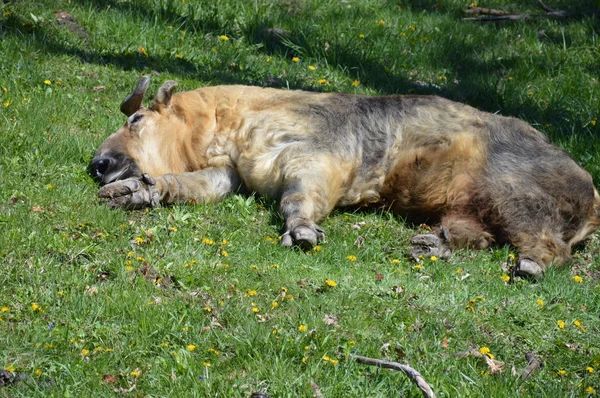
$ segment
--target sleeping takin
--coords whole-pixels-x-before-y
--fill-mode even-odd
[[[281,245],[311,247],[325,236],[318,223],[337,206],[364,205],[383,206],[396,214],[437,225],[432,234],[414,235],[412,255],[446,257],[455,248],[485,248],[494,243],[510,243],[520,251],[513,273],[519,276],[540,276],[548,266],[562,264],[570,258],[572,247],[600,226],[600,199],[589,174],[568,155],[531,126],[518,119],[482,112],[471,107],[435,96],[365,96],[336,93],[320,93],[242,86],[214,86],[173,94],[176,82],[167,80],[160,88],[150,107],[142,107],[150,79],[143,76],[134,92],[121,104],[121,111],[128,117],[122,128],[107,138],[97,151],[90,165],[90,173],[102,184],[98,196],[109,199],[109,206],[133,209],[192,200],[199,203],[217,202],[240,189],[280,200],[280,211],[286,220]]]

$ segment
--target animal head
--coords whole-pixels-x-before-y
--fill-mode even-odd
[[[121,104],[120,109],[128,118],[122,127],[106,139],[96,152],[89,168],[90,175],[102,185],[132,177],[139,177],[143,173],[158,175],[168,172],[182,172],[185,166],[177,163],[182,161],[180,156],[172,156],[177,147],[174,143],[184,136],[187,126],[183,118],[172,111],[171,102],[173,91],[177,83],[173,81],[166,81],[159,89],[157,94],[149,108],[143,107],[142,103],[150,81],[150,77],[143,77],[139,82],[136,89]]]

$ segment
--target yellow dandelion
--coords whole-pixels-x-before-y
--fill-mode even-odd
[[[49,85],[51,85],[51,81],[47,79],[45,81],[44,79],[44,84]]]
[[[308,69],[313,71],[317,69],[312,65],[310,65],[309,64]]]
[[[229,257],[227,256],[229,255],[227,251],[223,250],[220,251],[221,255],[221,256],[225,257]]]
[[[134,377],[135,378],[139,377],[141,374],[141,372],[136,370],[130,372],[130,376]]]
[[[9,372],[13,372],[17,369],[13,366],[8,366],[4,369]]]
[[[203,244],[210,245],[214,245],[214,240],[213,240],[205,237],[204,238],[203,237],[201,241]]]
[[[310,350],[310,345],[309,347],[308,345],[304,347],[305,352],[306,351]]]
[[[205,362],[207,361],[203,362],[203,366],[206,367],[211,367],[211,363],[209,362]]]
[[[180,59],[184,58],[183,57],[182,55],[178,54],[177,55],[176,53],[175,58]]]
[[[24,97],[23,100],[24,102],[28,102],[31,100],[27,97]]]
[[[414,25],[410,25],[409,28],[410,30],[415,31],[416,29],[416,25],[412,24]]]
[[[503,274],[501,277],[502,280],[506,282],[510,281],[510,276],[506,274]]]
[[[34,373],[36,374],[34,375],[40,376],[42,374],[42,370],[40,369],[36,369]]]
[[[432,256],[431,255],[430,260],[434,262],[438,261],[438,257],[436,256]]]
[[[326,84],[327,82],[327,80],[325,79],[320,79],[317,81],[321,84]]]
[[[360,37],[358,38],[365,38],[365,35],[362,33],[361,32],[358,36]]]
[[[168,229],[170,230],[168,231],[172,232],[176,232],[179,230],[175,227],[172,227]]]
[[[586,366],[586,371],[590,372],[588,373],[592,373],[594,372],[594,368],[590,366],[588,366],[587,368]]]
[[[308,361],[309,357],[305,356],[303,356],[301,360],[304,364],[305,363]]]
[[[185,332],[189,331],[189,327],[185,326],[187,327],[183,327],[182,330],[184,332]]]
[[[5,93],[9,90],[5,87],[2,87],[2,91]]]
[[[565,325],[565,322],[563,320],[559,320],[558,319],[557,324],[559,328],[560,329],[564,329]]]
[[[577,283],[581,283],[583,282],[583,278],[581,276],[577,275],[574,275],[572,279]]]
[[[204,310],[208,312],[212,312],[212,308],[210,306],[206,306],[205,305]]]
[[[137,237],[133,240],[138,244],[140,244],[144,242],[144,241],[141,237]]]
[[[325,279],[325,284],[330,287],[336,287],[337,285],[337,284],[334,280],[328,279],[326,281]]]
[[[326,361],[330,361],[331,359],[329,356],[325,355],[322,357],[322,360]]]
[[[322,247],[318,245],[313,247],[313,251],[318,252],[322,250]]]
[[[192,344],[188,344],[190,345],[186,345],[188,346],[186,347],[188,351],[192,352],[193,351],[196,349],[196,346]]]
[[[54,347],[53,344],[49,343],[48,343],[44,345],[44,348],[49,349],[53,348]]]
[[[272,308],[275,308],[279,306],[279,303],[277,301],[273,301],[271,304]]]
[[[381,26],[385,24],[385,21],[382,19],[381,19],[375,23],[379,26]]]
[[[347,260],[352,261],[352,262],[357,260],[357,257],[353,255],[350,255],[346,257]]]
[[[391,262],[392,264],[396,264],[400,262],[400,260],[398,259],[392,259]]]
[[[331,359],[329,362],[333,365],[335,366],[336,365],[339,363],[339,360],[335,359]]]
[[[293,57],[292,60],[292,62],[297,63],[301,60],[300,59],[299,57]]]
[[[31,304],[31,306],[32,310],[36,312],[41,311],[41,306],[34,302],[34,303]]]
[[[490,353],[490,349],[487,347],[484,346],[479,348],[479,351],[482,355],[486,355]]]
[[[251,297],[252,296],[258,295],[257,294],[257,290],[251,289],[253,290],[247,290],[247,295]]]
[[[260,312],[259,308],[257,307],[252,307],[251,309],[253,313],[257,313]]]
[[[222,36],[219,36],[221,40],[226,41],[230,40],[229,39],[228,36],[224,35],[220,35]]]
[[[139,256],[135,258],[137,259],[135,260],[142,262],[146,261],[145,260],[145,258],[141,256]]]
[[[595,118],[591,120],[590,121],[589,123],[593,126],[596,126],[597,122],[597,118]]]
[[[539,307],[540,308],[544,308],[545,303],[544,302],[542,299],[538,299],[536,302]]]
[[[419,270],[422,268],[422,264],[418,264],[412,267],[414,268],[412,269]]]
[[[4,107],[9,107],[12,103],[9,101],[4,101],[3,104]]]
[[[219,354],[219,351],[213,348],[210,348],[206,351],[209,352],[215,355],[216,356],[220,355]]]
[[[556,374],[558,375],[556,376],[562,376],[566,375],[566,371],[563,369],[559,370]]]
[[[227,239],[223,239],[221,242],[221,244],[225,245],[229,244],[229,241]]]
[[[585,330],[585,329],[582,324],[582,322],[578,320],[574,320],[573,323],[573,325],[577,327],[580,331],[584,332]]]
[[[85,349],[82,349],[81,351],[81,355],[86,356],[89,354],[89,350]]]
[[[163,348],[167,348],[168,347],[168,343],[162,343],[158,345],[160,346],[159,347]]]
[[[460,268],[456,270],[456,274],[461,275],[463,273],[463,269],[461,268]]]
[[[7,312],[9,311],[9,307],[5,306],[0,308],[0,312]]]
[[[360,85],[360,84],[359,80],[354,80],[352,83],[353,86],[356,87]]]
[[[588,395],[594,395],[596,394],[596,390],[591,386],[590,386],[585,389],[587,390],[585,390]]]
[[[141,46],[137,48],[139,53],[144,55],[144,56],[148,57],[148,51],[144,48],[146,47]]]
[[[307,325],[302,324],[298,326],[298,330],[301,332],[306,332],[308,329]]]
[[[105,348],[104,351],[107,352],[114,352],[114,349],[110,348]]]

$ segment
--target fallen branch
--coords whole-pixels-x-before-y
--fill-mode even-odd
[[[528,365],[522,373],[520,377],[523,379],[527,379],[531,376],[533,372],[542,366],[542,364],[536,357],[534,353],[529,352],[525,354],[525,357],[528,362]]]
[[[413,368],[407,365],[394,362],[385,361],[373,358],[351,355],[350,357],[357,361],[359,363],[404,372],[408,378],[416,384],[421,390],[424,396],[428,398],[435,398],[436,396],[432,389],[421,374]]]
[[[490,22],[509,20],[523,20],[539,18],[565,19],[581,15],[600,15],[600,10],[596,9],[585,9],[580,11],[572,10],[556,10],[551,8],[544,4],[542,0],[538,0],[538,4],[545,12],[545,14],[515,14],[507,11],[469,6],[467,10],[463,10],[466,14],[477,15],[489,15],[485,17],[477,17],[463,18],[462,21]]]

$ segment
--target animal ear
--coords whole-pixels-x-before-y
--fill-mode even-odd
[[[162,84],[158,91],[157,95],[154,101],[156,105],[168,106],[171,99],[174,88],[178,85],[177,81],[169,80]]]
[[[120,107],[121,112],[128,116],[130,116],[141,108],[141,105],[145,94],[148,88],[150,80],[150,76],[143,76],[140,80],[136,88],[122,103]]]

